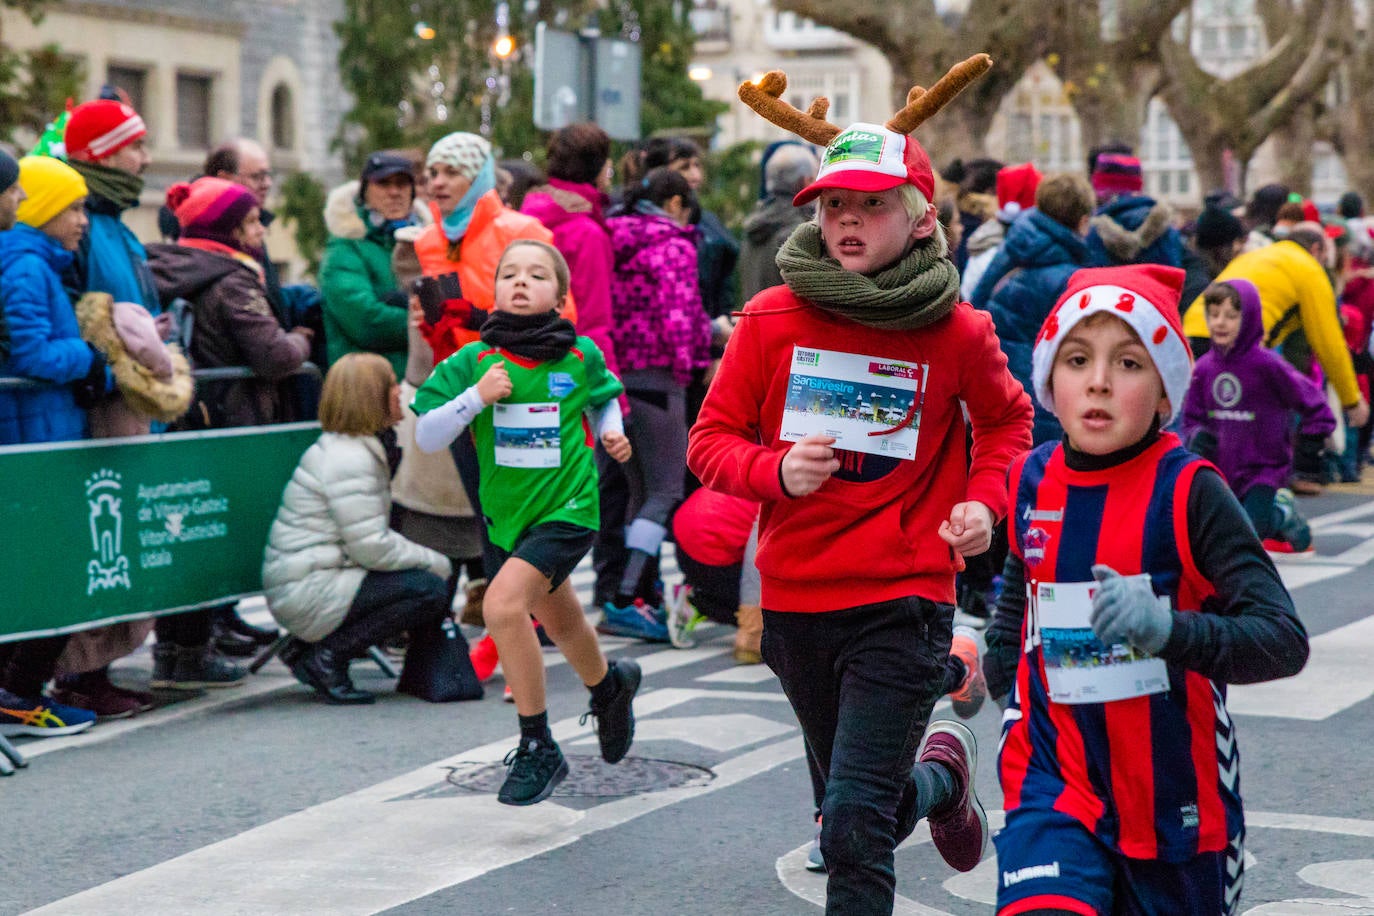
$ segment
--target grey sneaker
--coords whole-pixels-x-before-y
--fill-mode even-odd
[[[1290,545],[1295,552],[1305,552],[1312,547],[1312,538],[1310,528],[1298,510],[1293,492],[1286,488],[1281,488],[1275,493],[1274,506],[1280,517],[1276,532],[1279,538]]]
[[[955,797],[943,811],[933,812],[927,817],[934,844],[948,865],[961,872],[972,871],[981,860],[987,845],[989,833],[985,811],[975,792],[976,758],[976,742],[971,731],[961,723],[951,720],[937,720],[928,727],[925,738],[925,745],[919,756],[920,762],[937,762],[948,768],[958,784]]]
[[[815,833],[809,849],[805,868],[809,871],[823,874],[827,870],[820,847],[821,818],[817,818]]]

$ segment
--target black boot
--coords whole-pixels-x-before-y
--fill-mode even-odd
[[[258,642],[253,637],[237,632],[217,617],[212,626],[212,641],[215,648],[225,656],[241,658],[250,657],[256,654],[260,647]]]
[[[355,688],[351,680],[348,667],[352,657],[344,653],[332,651],[324,646],[317,644],[299,655],[291,666],[292,672],[299,680],[315,689],[329,703],[339,705],[361,705],[375,702],[375,695]]]
[[[263,628],[255,626],[242,619],[234,607],[226,607],[216,609],[214,618],[217,629],[229,632],[250,639],[258,645],[264,647],[272,644],[281,634],[276,628]]]
[[[175,681],[175,674],[177,654],[177,646],[170,642],[159,642],[154,645],[152,652],[153,658],[153,668],[149,683],[150,687],[164,689],[171,688]]]

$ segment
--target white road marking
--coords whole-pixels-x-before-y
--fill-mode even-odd
[[[1304,670],[1294,677],[1258,684],[1230,687],[1226,706],[1232,714],[1277,717],[1313,721],[1322,721],[1374,695],[1374,667],[1369,664],[1374,654],[1374,617],[1367,617],[1310,639],[1311,656]]]
[[[747,713],[734,713],[684,717],[656,717],[637,722],[635,737],[636,744],[648,741],[680,741],[694,744],[718,752],[728,752],[791,732],[796,731],[798,727]],[[598,741],[594,735],[572,741],[573,746],[594,744]]]
[[[551,801],[524,809],[501,806],[490,796],[407,798],[443,784],[441,768],[462,763],[499,761],[517,739],[513,736],[441,760],[398,777],[277,820],[168,861],[42,907],[34,914],[101,914],[139,916],[153,909],[182,914],[220,914],[231,899],[238,912],[370,914],[389,909],[551,850],[670,805],[721,790],[803,756],[803,741],[797,736],[772,743],[713,767],[717,778],[708,783],[629,797],[580,812]],[[726,692],[689,688],[665,688],[643,694],[636,702],[636,714],[647,723],[654,715],[693,700],[717,697]],[[552,726],[561,743],[587,733],[574,716]]]
[[[776,679],[776,675],[765,665],[758,664],[754,665],[742,665],[696,678],[697,682],[714,683],[741,683],[756,684]]]

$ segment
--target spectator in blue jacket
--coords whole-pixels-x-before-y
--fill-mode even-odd
[[[61,161],[46,157],[26,157],[18,163],[18,181],[26,198],[18,205],[16,227],[0,233],[0,296],[11,337],[11,351],[0,374],[23,376],[51,384],[42,388],[0,392],[0,444],[30,443],[84,438],[86,422],[83,405],[113,389],[113,379],[104,358],[80,337],[76,316],[61,280],[88,226],[83,204],[88,192],[83,177]],[[89,727],[97,717],[91,711],[55,703],[42,694],[69,637],[54,636],[0,645],[0,735],[56,736],[75,733]]]
[[[138,113],[130,106],[117,100],[101,99],[80,104],[72,111],[63,135],[70,166],[83,176],[89,190],[86,206],[90,226],[76,254],[79,290],[108,292],[116,301],[135,302],[156,316],[162,309],[143,245],[122,220],[124,212],[137,206],[144,187],[142,175],[152,160],[145,147],[146,127]]]
[[[19,183],[28,197],[17,209],[18,226],[0,235],[0,295],[12,343],[4,374],[54,383],[49,387],[0,392],[0,445],[82,439],[88,431],[84,407],[113,388],[113,378],[102,355],[81,338],[76,316],[60,277],[69,266],[88,225],[84,209],[87,187],[81,176],[63,162],[46,157],[26,157],[19,162]]]
[[[1088,249],[1083,237],[1095,202],[1092,189],[1082,175],[1065,173],[1046,177],[1036,189],[1035,207],[1018,218],[1007,231],[1002,248],[994,257],[969,300],[973,306],[989,310],[1012,375],[1031,393],[1032,352],[1039,329],[1067,285],[1070,275],[1088,263]],[[1053,414],[1036,402],[1033,435],[1035,444],[1059,439],[1063,431]]]
[[[4,150],[0,150],[0,232],[11,230],[16,223],[18,206],[25,198],[25,194],[18,180],[19,171],[17,161]],[[9,358],[10,347],[8,326],[4,319],[3,309],[0,309],[0,365]]]
[[[1143,194],[1143,176],[1140,161],[1133,156],[1107,152],[1098,157],[1090,179],[1099,205],[1088,236],[1090,266],[1112,266],[1146,263],[1154,263],[1182,267],[1183,243],[1180,234],[1172,225],[1173,211],[1169,206]]]

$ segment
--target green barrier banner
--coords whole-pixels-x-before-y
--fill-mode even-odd
[[[4,547],[0,552],[0,641],[79,630],[100,624],[217,603],[260,591],[263,548],[284,487],[304,450],[320,435],[317,423],[294,424],[124,439],[0,447],[0,518],[4,518]]]

